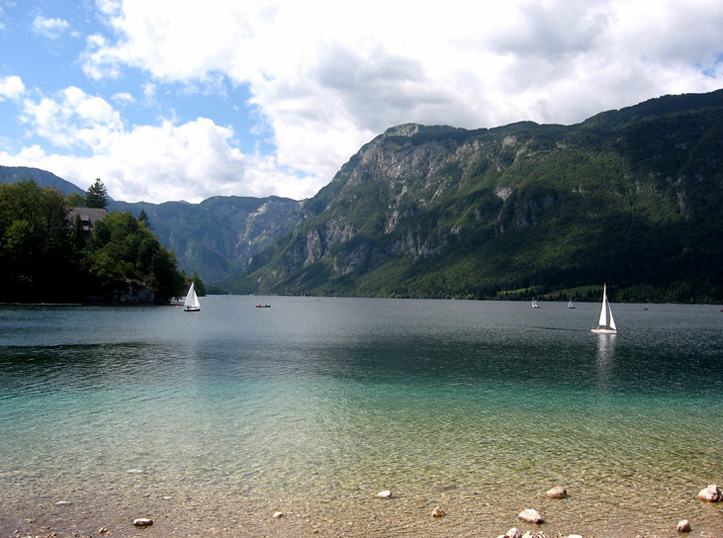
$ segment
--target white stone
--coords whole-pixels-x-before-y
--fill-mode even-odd
[[[544,522],[540,514],[536,510],[528,508],[522,511],[518,516],[522,520],[530,523],[534,523],[539,524]]]
[[[272,517],[276,519],[282,518],[284,515],[285,514],[281,511],[278,511],[274,513]]]
[[[505,533],[505,538],[521,538],[521,534],[519,530],[515,527],[514,527],[507,531],[506,535]]]
[[[562,499],[568,496],[565,488],[561,486],[557,486],[550,489],[546,492],[546,497],[554,499]]]
[[[392,497],[392,495],[391,491],[387,490],[385,490],[376,494],[376,497],[381,498],[388,498]]]
[[[54,504],[57,506],[69,506],[73,504],[71,501],[67,501],[63,500],[65,501],[59,501]]]
[[[706,488],[700,491],[698,495],[699,499],[711,502],[717,502],[723,500],[723,494],[716,484],[711,484]]]
[[[438,505],[432,512],[432,517],[439,518],[437,517],[442,517],[446,514],[444,510],[440,507]]]
[[[684,532],[686,533],[691,531],[691,527],[689,521],[687,520],[682,520],[678,522],[677,527],[677,531],[682,533]]]
[[[141,527],[145,527],[153,525],[153,520],[148,518],[138,518],[133,521],[133,525],[136,526]]]

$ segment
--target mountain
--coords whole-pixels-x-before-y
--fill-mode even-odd
[[[628,108],[599,114],[578,125],[566,126],[524,122],[492,129],[466,130],[443,126],[401,125],[390,129],[367,144],[342,167],[330,184],[303,205],[298,223],[269,248],[255,256],[246,270],[228,280],[225,286],[239,293],[306,294],[373,296],[493,298],[583,292],[585,286],[607,282],[614,300],[695,301],[723,301],[723,245],[718,239],[723,231],[723,90],[714,93],[663,97]]]
[[[467,130],[444,126],[401,125],[390,129],[361,148],[314,198],[302,202],[280,198],[215,197],[198,204],[171,202],[162,204],[110,202],[109,209],[127,210],[137,216],[144,210],[162,244],[175,252],[179,268],[239,293],[307,294],[418,297],[512,298],[572,296],[577,299],[596,298],[600,292],[589,287],[607,281],[612,300],[723,302],[723,245],[717,240],[723,230],[723,90],[711,93],[660,97],[632,107],[601,113],[578,125],[539,125],[528,121],[492,129]],[[33,179],[39,184],[56,186],[65,194],[85,192],[49,172],[32,168],[0,166],[0,183]]]
[[[63,195],[67,195],[75,193],[81,195],[85,195],[85,191],[79,188],[75,185],[47,171],[35,168],[23,167],[16,167],[0,166],[0,183],[17,183],[23,181],[34,180],[36,184],[46,187],[57,187]]]
[[[303,203],[289,199],[274,197],[263,198],[231,197],[214,197],[197,204],[182,202],[169,202],[160,204],[115,202],[109,204],[109,210],[129,211],[137,217],[144,210],[161,243],[175,253],[179,268],[190,274],[198,273],[206,283],[219,283],[244,269],[254,255],[270,245],[297,222]]]
[[[277,197],[260,198],[228,197],[214,197],[197,204],[182,202],[171,202],[156,204],[142,202],[130,203],[110,199],[108,210],[129,211],[137,217],[144,210],[158,239],[165,247],[174,251],[180,269],[191,275],[197,272],[207,283],[216,284],[243,270],[249,262],[252,256],[267,247],[297,222],[303,202]],[[49,172],[37,168],[0,166],[0,183],[16,183],[33,179],[39,186],[56,187],[66,196],[73,193],[85,196],[85,192],[73,184]]]

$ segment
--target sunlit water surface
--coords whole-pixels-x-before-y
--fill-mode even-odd
[[[673,537],[678,520],[690,519],[695,536],[723,537],[723,505],[699,502],[697,492],[711,483],[723,484],[723,312],[712,306],[613,305],[620,334],[603,337],[590,333],[598,305],[545,303],[535,310],[523,303],[315,298],[206,297],[200,313],[184,313],[180,308],[0,307],[0,536],[57,532],[87,535],[107,527],[111,536],[290,536],[469,537],[502,535],[510,528],[601,537]],[[541,526],[522,523],[516,515],[527,507],[537,509],[547,521]],[[569,498],[550,501],[544,491],[559,484],[567,488]],[[141,517],[153,518],[155,525],[143,531],[133,527],[132,520]],[[429,515],[437,505],[447,512],[441,519]],[[392,490],[392,499],[375,498],[381,490]],[[258,301],[273,307],[255,309]]]

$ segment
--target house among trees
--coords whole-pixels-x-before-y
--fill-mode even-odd
[[[107,211],[103,208],[78,207],[74,207],[69,209],[69,220],[71,224],[74,224],[79,217],[80,223],[85,239],[89,239],[92,235],[95,222],[102,220],[105,218]]]

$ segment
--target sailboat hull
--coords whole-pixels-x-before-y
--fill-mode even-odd
[[[184,312],[200,312],[200,307],[197,307],[189,306],[184,308]]]
[[[595,328],[591,329],[591,332],[598,334],[616,334],[617,330],[616,329],[598,328]]]

